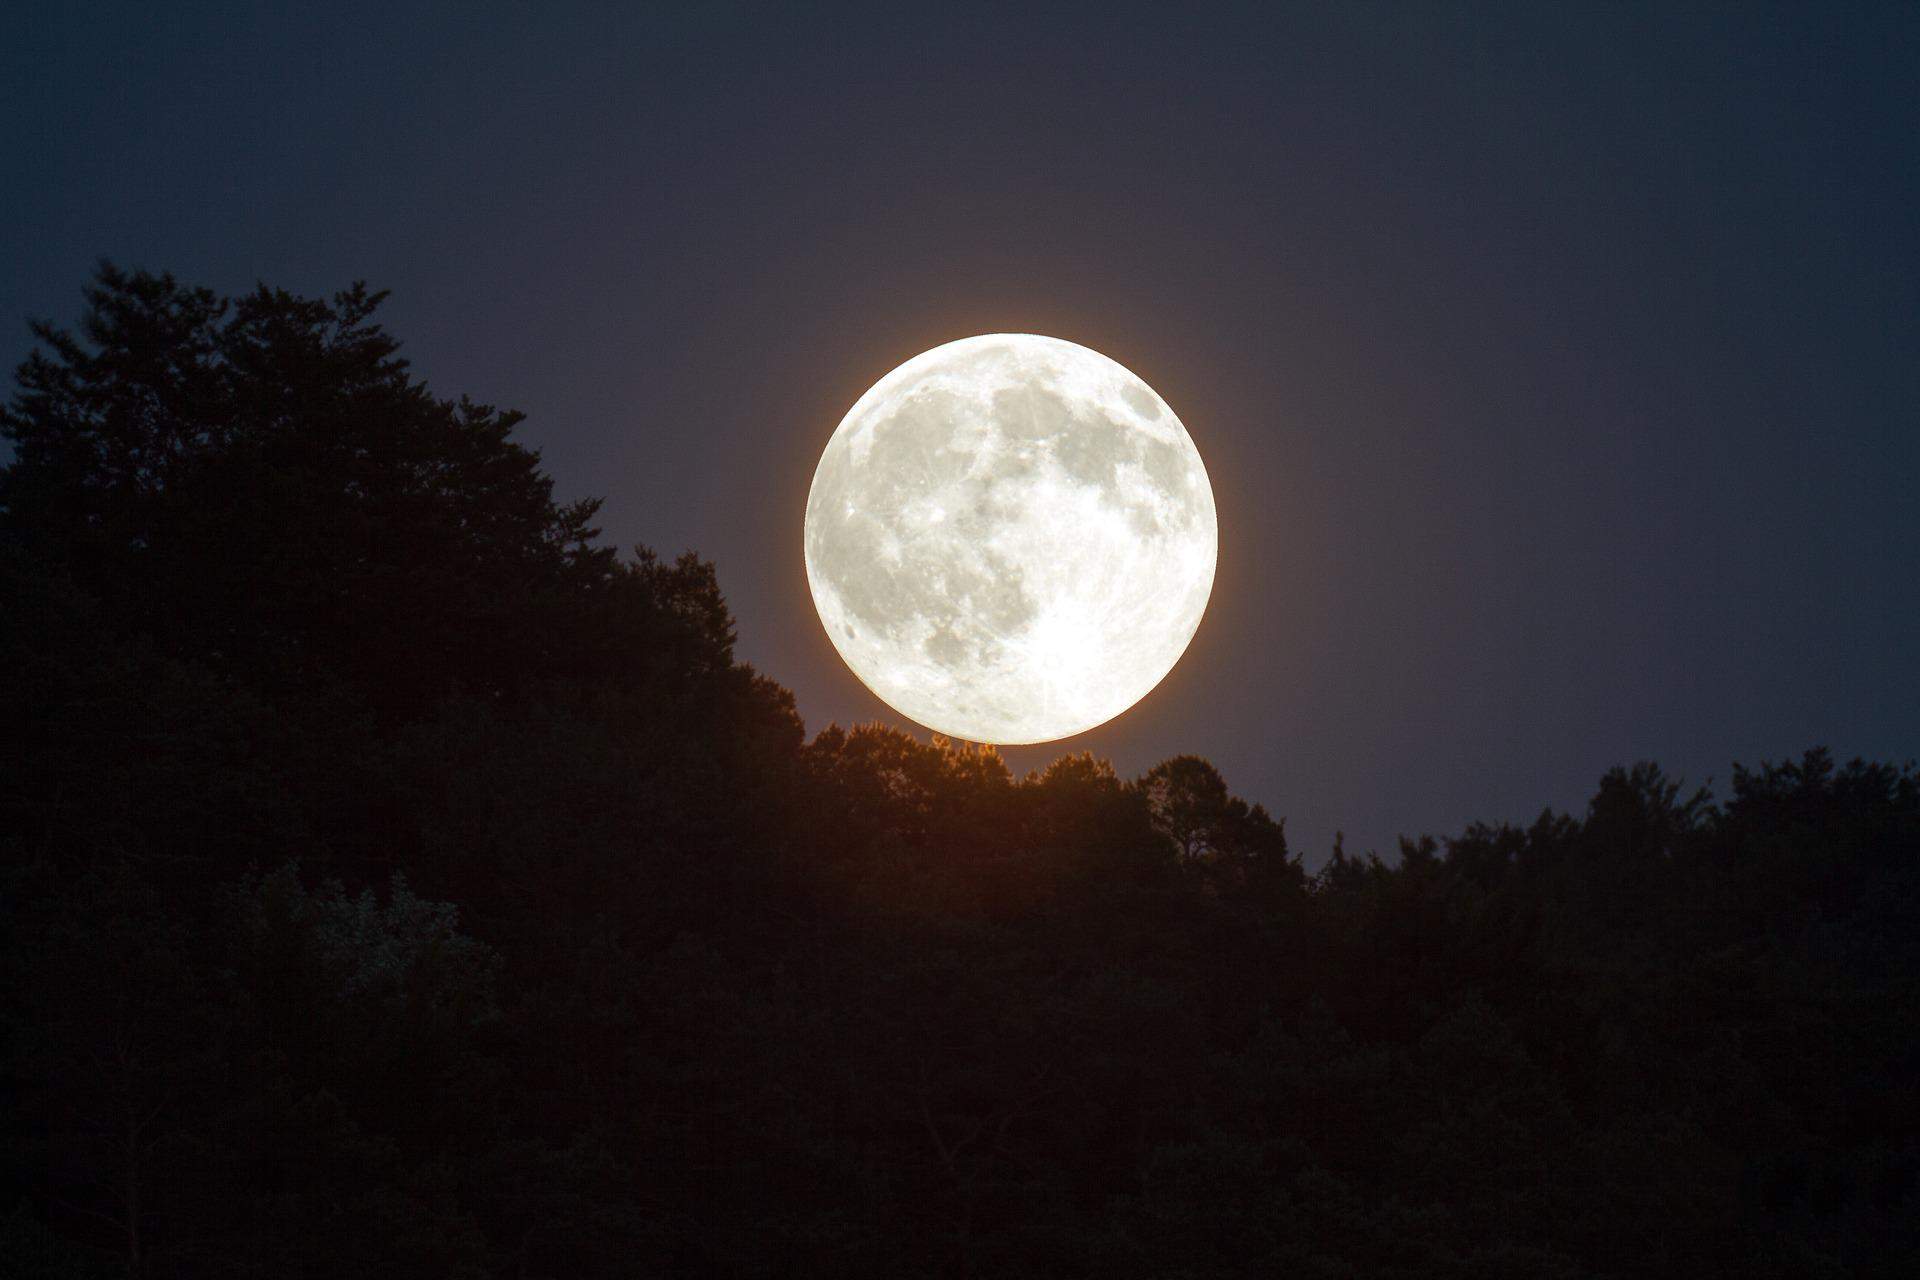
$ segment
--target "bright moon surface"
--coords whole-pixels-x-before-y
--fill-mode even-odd
[[[1101,354],[1061,339],[1000,333],[963,339],[917,355],[882,378],[849,411],[826,446],[813,481],[805,516],[805,563],[814,601],[831,641],[860,680],[901,714],[945,735],[993,744],[1041,743],[1085,731],[1120,714],[1156,686],[1184,652],[1205,610],[1215,572],[1218,527],[1211,488],[1199,453],[1175,414],[1141,378]]]

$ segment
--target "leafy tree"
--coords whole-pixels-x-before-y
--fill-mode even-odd
[[[1180,862],[1218,892],[1244,892],[1250,888],[1270,900],[1299,890],[1305,883],[1296,861],[1290,858],[1282,820],[1274,821],[1263,808],[1231,795],[1223,778],[1208,761],[1188,755],[1171,758],[1152,768],[1134,785],[1146,799],[1155,826],[1173,843]]]
[[[560,505],[505,413],[433,397],[409,375],[362,288],[319,303],[264,288],[237,300],[103,267],[78,338],[44,326],[2,426],[20,450],[0,480],[0,1274],[187,1276],[1257,1276],[1910,1275],[1920,1252],[1920,1114],[1914,1109],[1920,773],[1822,753],[1735,771],[1721,803],[1645,764],[1608,772],[1582,813],[1405,839],[1395,859],[1343,848],[1308,882],[1275,820],[1198,756],[1175,756],[1131,783],[1084,753],[1015,779],[995,752],[865,725],[804,738],[789,693],[741,663],[713,566],[596,547],[589,504]]]
[[[32,328],[42,344],[18,370],[18,391],[0,421],[17,454],[0,476],[0,527],[37,559],[62,566],[82,591],[112,607],[124,629],[176,654],[292,692],[343,679],[383,718],[414,717],[450,692],[507,693],[537,679],[594,674],[632,656],[612,646],[678,629],[706,645],[705,661],[725,665],[729,639],[693,566],[620,568],[611,549],[593,546],[596,499],[557,505],[535,454],[509,438],[522,415],[429,394],[373,317],[385,295],[357,285],[322,302],[263,287],[236,300],[104,263],[86,293],[88,308],[78,335],[41,321]],[[670,599],[662,626],[636,626],[624,594]],[[627,634],[594,644],[584,623],[623,624]]]

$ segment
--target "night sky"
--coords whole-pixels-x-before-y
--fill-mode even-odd
[[[28,351],[27,316],[73,322],[99,256],[236,292],[261,281],[319,293],[360,278],[394,291],[384,317],[435,390],[520,408],[563,498],[601,494],[610,538],[712,558],[739,624],[740,655],[795,691],[809,728],[895,716],[859,686],[826,641],[806,592],[799,529],[814,460],[844,411],[879,376],[922,349],[973,333],[1026,330],[1082,342],[1139,372],[1179,412],[1212,473],[1221,523],[1220,570],[1209,612],[1183,662],[1146,701],[1108,726],[1062,743],[1006,751],[1017,771],[1087,748],[1130,775],[1178,752],[1208,756],[1238,792],[1280,813],[1312,866],[1343,827],[1353,849],[1581,804],[1607,766],[1651,757],[1694,782],[1813,746],[1899,761],[1920,749],[1920,411],[1920,7],[1335,6],[1328,12],[1201,6],[481,5],[42,5],[10,13],[0,45],[0,310],[8,365]]]

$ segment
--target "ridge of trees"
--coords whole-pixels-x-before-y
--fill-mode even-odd
[[[382,295],[358,285],[322,301],[263,287],[238,299],[104,264],[78,335],[41,323],[0,428],[16,449],[0,489],[0,1274],[75,1276],[1259,1276],[1904,1275],[1919,1271],[1920,772],[1821,752],[1735,771],[1723,800],[1642,763],[1607,772],[1585,812],[1403,841],[1397,861],[1336,853],[1308,877],[1278,821],[1189,754],[1128,780],[1084,753],[1016,778],[995,752],[868,725],[804,734],[789,693],[740,662],[713,566],[600,546],[593,502],[559,503],[509,411],[430,395],[375,318]]]

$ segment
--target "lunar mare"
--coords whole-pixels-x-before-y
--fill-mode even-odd
[[[1083,732],[1123,712],[1158,684],[1184,652],[1204,612],[1215,572],[1218,522],[1202,459],[1177,416],[1146,383],[1113,360],[1076,344],[1042,336],[999,334],[963,339],[923,353],[884,376],[849,411],[825,447],[808,497],[804,541],[806,572],[827,635],[858,678],[897,711],[941,734],[995,744],[1039,743]]]

